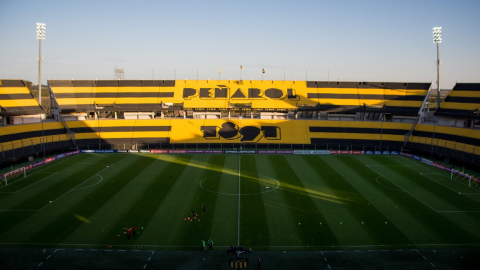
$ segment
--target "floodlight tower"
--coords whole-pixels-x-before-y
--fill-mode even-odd
[[[441,42],[442,41],[441,36],[441,27],[434,27],[433,30],[433,42],[436,43],[437,47],[437,63],[436,61],[437,69],[437,100],[438,106],[437,104],[437,109],[440,108],[440,103],[441,105],[440,98],[440,69],[441,61],[439,58],[439,45]]]
[[[38,101],[41,106],[41,64],[42,60],[41,51],[41,43],[44,38],[45,40],[45,32],[46,30],[45,23],[37,23],[37,36],[36,36],[39,41],[39,60],[38,58],[39,64],[39,73],[38,80],[39,78],[38,91]]]

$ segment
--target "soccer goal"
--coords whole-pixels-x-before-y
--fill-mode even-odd
[[[17,179],[24,178],[22,177],[26,177],[26,171],[24,167],[23,167],[21,168],[20,168],[4,174],[2,174],[1,185],[4,186],[8,185],[8,182],[11,182]]]

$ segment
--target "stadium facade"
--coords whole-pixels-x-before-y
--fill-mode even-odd
[[[159,149],[286,149],[345,150],[378,151],[383,150],[420,152],[428,156],[476,166],[480,165],[480,83],[457,83],[440,107],[434,112],[427,111],[431,83],[387,82],[296,81],[214,80],[48,80],[52,115],[46,119],[44,110],[30,92],[25,82],[21,80],[0,80],[0,100],[2,123],[0,130],[0,164],[6,166],[12,163],[22,161],[31,156],[40,156],[78,149],[121,149],[126,150]]]

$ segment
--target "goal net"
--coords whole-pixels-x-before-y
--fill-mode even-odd
[[[17,169],[1,175],[1,184],[2,186],[7,185],[10,181],[10,183],[18,179],[22,178],[26,176],[26,172],[25,167],[23,167]]]

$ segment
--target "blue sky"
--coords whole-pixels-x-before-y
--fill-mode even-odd
[[[455,82],[480,82],[480,1],[431,1],[427,0],[377,1],[261,1],[228,1],[224,0],[170,1],[50,1],[0,0],[0,78],[9,79],[21,78],[38,82],[38,41],[35,37],[36,22],[46,22],[46,38],[42,43],[44,84],[47,79],[113,79],[114,67],[124,68],[126,79],[152,79],[152,69],[156,79],[190,79],[196,79],[198,69],[199,79],[218,78],[218,68],[222,70],[221,79],[238,79],[240,64],[244,67],[242,73],[244,79],[262,79],[261,69],[265,67],[264,79],[282,80],[285,74],[286,80],[327,80],[360,81],[393,81],[428,82],[436,80],[436,46],[432,40],[432,28],[441,25],[443,42],[440,46],[442,88],[452,88]]]

